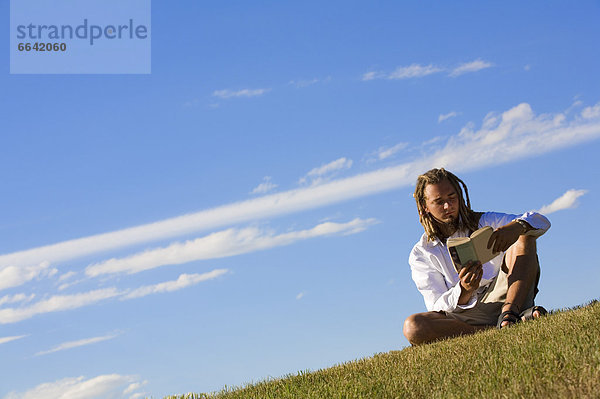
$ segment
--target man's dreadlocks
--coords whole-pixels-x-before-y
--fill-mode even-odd
[[[418,177],[414,194],[419,214],[420,222],[424,228],[429,240],[437,238],[441,239],[444,238],[440,227],[440,223],[434,219],[432,215],[426,211],[426,206],[425,189],[427,185],[433,184],[437,184],[445,180],[450,182],[459,197],[459,214],[457,227],[459,230],[466,229],[470,231],[475,231],[478,227],[478,221],[480,214],[472,211],[467,187],[464,182],[452,173],[442,168],[438,169],[432,169]],[[463,187],[466,198],[466,204],[463,196],[463,192]]]

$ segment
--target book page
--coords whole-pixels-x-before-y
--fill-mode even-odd
[[[474,232],[471,236],[471,241],[473,245],[477,258],[482,263],[488,262],[499,254],[501,252],[493,252],[492,248],[488,249],[487,247],[489,239],[493,232],[493,228],[489,226],[486,226]]]
[[[473,260],[477,260],[477,254],[473,245],[471,241],[466,242],[452,247],[456,250],[461,265],[465,265],[468,261]]]

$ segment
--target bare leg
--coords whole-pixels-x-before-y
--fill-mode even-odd
[[[448,317],[442,313],[436,312],[426,312],[411,315],[405,320],[403,328],[403,333],[412,345],[426,344],[438,340],[463,335],[468,335],[489,327],[490,326],[478,326],[470,325],[462,321]]]
[[[536,238],[527,236],[520,236],[517,242],[510,247],[505,255],[505,265],[508,270],[508,289],[504,306],[502,307],[502,311],[512,310],[518,313],[522,312],[527,297],[536,280],[539,268],[536,249]],[[534,312],[533,317],[540,317],[538,312]],[[502,323],[502,326],[512,324],[507,321]]]

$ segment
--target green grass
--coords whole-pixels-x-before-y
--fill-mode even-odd
[[[589,305],[571,310],[557,311],[540,320],[524,323],[502,330],[491,329],[471,336],[460,337],[422,346],[384,353],[313,372],[304,372],[237,388],[225,388],[220,392],[209,394],[191,394],[167,397],[170,399],[295,398],[492,398],[600,398],[600,302],[594,301]]]

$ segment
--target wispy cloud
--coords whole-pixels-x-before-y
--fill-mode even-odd
[[[474,124],[468,124],[457,134],[450,137],[435,150],[409,162],[325,183],[267,195],[153,223],[30,249],[0,256],[0,277],[8,270],[15,275],[10,283],[2,280],[1,288],[14,287],[39,276],[35,273],[29,273],[28,265],[38,265],[42,262],[57,262],[127,246],[159,240],[223,226],[312,209],[352,199],[383,192],[413,184],[416,176],[432,167],[442,166],[457,172],[472,170],[546,153],[600,138],[600,118],[594,110],[600,105],[585,108],[580,114],[535,114],[529,104],[522,103],[498,115],[493,114],[485,118],[477,130]],[[470,162],[463,162],[468,158]]]
[[[103,301],[119,297],[123,300],[138,298],[152,294],[171,292],[191,286],[203,281],[214,279],[228,272],[226,269],[217,269],[207,273],[187,275],[182,273],[177,280],[132,289],[120,290],[114,287],[94,290],[88,292],[66,295],[56,295],[27,306],[16,308],[6,308],[0,309],[0,324],[9,324],[28,319],[41,314],[51,313],[77,309],[99,303]]]
[[[14,336],[4,337],[0,337],[0,344],[4,344],[10,342],[21,339],[27,336],[28,335],[22,335],[18,336]]]
[[[201,282],[214,279],[229,272],[227,269],[217,269],[210,272],[199,274],[181,274],[177,280],[165,282],[153,285],[144,286],[133,290],[123,296],[121,300],[125,300],[139,298],[149,295],[177,291],[197,284]]]
[[[298,300],[302,299],[305,295],[305,292],[301,292],[296,295],[296,299]]]
[[[479,59],[476,60],[471,62],[461,64],[455,68],[451,71],[450,76],[455,77],[468,73],[476,72],[480,70],[492,67],[494,65],[490,62]]]
[[[112,334],[103,336],[84,339],[73,341],[63,343],[49,350],[36,353],[34,356],[40,356],[58,352],[75,348],[89,345],[105,341],[116,338],[119,334]]]
[[[418,78],[441,72],[444,70],[443,68],[432,64],[426,65],[421,65],[416,63],[406,66],[402,66],[389,73],[381,71],[370,71],[362,75],[362,81],[368,81],[378,79],[385,79],[396,80]]]
[[[132,395],[128,398],[130,399],[136,399],[146,395],[142,392],[135,393],[148,383],[146,382],[148,381],[143,381],[139,382],[134,382],[129,385],[123,392],[125,395]]]
[[[106,299],[113,298],[121,294],[114,288],[108,288],[106,289],[99,289],[84,293],[69,295],[57,295],[35,303],[27,307],[13,308],[6,308],[0,309],[0,324],[9,324],[28,319],[39,314],[69,310],[75,309],[94,304]]]
[[[351,168],[353,161],[344,157],[343,157],[329,163],[313,169],[308,172],[307,176],[311,177],[322,176],[331,172]]]
[[[414,63],[407,66],[400,66],[391,72],[377,71],[370,71],[362,75],[362,81],[369,81],[377,79],[385,79],[396,80],[420,78],[434,74],[444,72],[448,70],[448,68],[442,66],[431,64],[432,63],[425,65]],[[448,76],[454,77],[492,67],[493,63],[480,59],[478,59],[473,61],[461,64],[451,69]]]
[[[417,78],[426,76],[443,71],[444,69],[440,67],[436,66],[432,64],[427,65],[411,64],[413,65],[403,67],[399,67],[391,73],[389,74],[388,79],[400,79]]]
[[[6,399],[37,399],[41,398],[48,399],[103,399],[108,397],[117,399],[122,398],[128,398],[143,386],[145,382],[140,382],[139,377],[115,374],[107,374],[88,379],[84,377],[67,378],[52,382],[41,384],[27,391],[21,393],[12,391],[3,398]]]
[[[459,115],[457,112],[453,111],[445,114],[440,114],[438,118],[438,123],[440,123],[448,119],[455,117]]]
[[[271,90],[267,88],[261,88],[259,89],[242,89],[237,91],[228,89],[219,90],[215,90],[212,95],[219,98],[224,99],[236,98],[245,97],[253,97],[260,96]]]
[[[577,207],[578,203],[578,198],[582,196],[588,192],[587,190],[581,190],[571,189],[566,192],[560,197],[555,200],[549,205],[545,205],[541,208],[540,208],[539,212],[543,214],[549,214],[561,210],[573,208]]]
[[[381,147],[374,152],[369,154],[368,157],[367,162],[381,161],[389,158],[408,146],[408,143],[402,142],[390,147]]]
[[[266,176],[260,184],[251,191],[251,194],[264,194],[273,190],[279,185],[272,183],[271,178],[272,180],[271,176]]]
[[[364,74],[363,73],[362,80],[364,81],[368,81],[377,79],[381,79],[386,77],[386,74],[382,72],[376,71],[371,71]]]
[[[167,265],[173,265],[187,263],[193,261],[213,259],[243,254],[291,244],[297,241],[311,238],[336,234],[351,234],[360,232],[377,222],[373,219],[362,219],[358,218],[346,223],[340,223],[328,222],[319,224],[311,229],[295,231],[276,235],[269,231],[253,227],[238,229],[230,229],[213,233],[207,236],[184,242],[177,242],[163,248],[157,248],[122,258],[114,258],[86,267],[86,275],[93,277],[105,274],[124,273],[135,273]]]
[[[596,105],[584,108],[581,113],[581,116],[585,119],[592,119],[599,118],[600,116],[600,103],[596,104]]]
[[[310,181],[312,185],[319,184],[325,181],[326,177],[330,177],[334,173],[341,170],[345,170],[351,168],[353,161],[344,157],[318,167],[314,168],[308,172],[306,176],[302,177],[299,181],[300,184],[304,184]]]
[[[27,294],[20,293],[22,294],[6,295],[0,298],[0,306],[7,304],[17,303],[22,302],[28,302],[34,299],[35,298],[35,294],[25,295]]]
[[[39,261],[33,262],[29,264],[21,264],[13,265],[9,263],[4,264],[0,262],[0,290],[12,287],[20,286],[24,283],[41,277],[54,275],[57,271],[56,269],[50,267],[50,262],[43,260]]]
[[[61,282],[69,279],[75,276],[77,273],[73,271],[70,271],[63,274],[59,277],[59,281],[61,281]]]
[[[320,83],[330,82],[331,78],[329,75],[328,77],[327,77],[323,79],[319,78],[307,79],[291,80],[288,84],[298,88],[303,88],[314,85]]]

